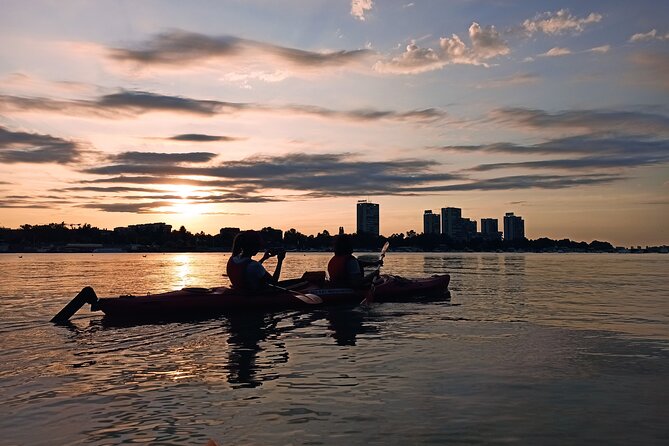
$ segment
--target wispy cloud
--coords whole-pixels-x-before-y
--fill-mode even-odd
[[[133,68],[162,69],[192,71],[196,62],[198,68],[215,70],[222,74],[226,73],[234,80],[242,80],[254,78],[270,82],[280,81],[292,75],[326,72],[333,69],[345,67],[353,68],[365,63],[375,53],[366,49],[331,51],[310,51],[231,36],[213,36],[178,30],[174,30],[156,35],[150,39],[133,47],[123,48],[107,48],[106,53],[112,62],[124,64],[132,64]]]
[[[630,37],[629,41],[635,43],[649,41],[664,41],[669,40],[669,33],[658,33],[657,29],[653,29],[646,33],[639,33],[635,34]]]
[[[230,142],[239,140],[240,138],[235,137],[214,135],[200,134],[180,134],[167,138],[174,141],[195,142]]]
[[[530,35],[538,33],[542,33],[550,35],[558,35],[568,33],[579,33],[583,31],[587,25],[600,22],[603,18],[601,14],[594,12],[585,17],[580,18],[572,15],[568,9],[562,9],[556,12],[547,12],[538,14],[532,19],[528,19],[524,21],[522,26],[525,32]]]
[[[146,113],[155,112],[183,113],[207,116],[247,113],[271,113],[284,116],[287,114],[312,116],[321,118],[365,122],[379,120],[389,120],[422,123],[443,119],[447,115],[442,111],[431,108],[427,109],[403,111],[367,109],[347,110],[343,111],[308,105],[292,104],[281,106],[274,106],[256,103],[242,103],[205,100],[140,91],[123,91],[116,93],[104,95],[94,100],[60,100],[45,98],[30,98],[7,95],[0,95],[0,112],[10,113],[15,112],[44,112],[111,119],[132,118]]]
[[[49,135],[34,133],[12,131],[0,126],[0,163],[48,163],[69,164],[78,161],[84,151],[83,147],[78,143]]]
[[[578,132],[610,134],[646,135],[665,138],[669,136],[669,116],[656,113],[597,109],[569,110],[552,113],[542,110],[523,108],[500,108],[492,111],[487,119],[494,122],[525,129],[546,131],[552,129],[566,129]]]
[[[351,8],[350,12],[352,16],[359,20],[364,21],[365,19],[365,13],[372,10],[373,6],[373,0],[351,0]]]
[[[204,152],[173,153],[140,152],[138,151],[129,151],[109,156],[110,161],[120,163],[139,164],[186,163],[205,163],[210,161],[218,155],[216,153]]]
[[[604,54],[607,53],[611,50],[611,46],[609,45],[601,45],[603,46],[594,47],[588,50],[585,51],[587,52],[591,52]]]
[[[458,146],[448,146],[441,149],[452,151],[473,152],[502,153],[520,155],[525,158],[529,155],[586,155],[581,157],[515,162],[505,162],[482,164],[467,170],[476,171],[486,171],[511,168],[562,170],[587,169],[597,170],[615,168],[631,168],[650,165],[660,165],[669,163],[669,140],[648,140],[628,138],[601,138],[596,136],[588,135],[555,139],[532,145],[521,145],[509,143],[501,143],[482,145]]]
[[[486,60],[503,55],[509,54],[510,50],[508,46],[494,26],[481,27],[478,23],[474,22],[469,29],[469,36],[471,44],[468,48],[456,33],[449,37],[442,37],[439,42],[439,47],[436,49],[419,47],[415,41],[407,46],[405,52],[398,56],[385,60],[378,61],[374,66],[375,70],[383,73],[402,74],[412,74],[435,70],[451,64],[486,65]]]
[[[488,191],[499,190],[545,189],[561,189],[584,186],[600,185],[622,180],[624,177],[613,174],[589,174],[584,175],[572,175],[568,176],[558,175],[519,175],[472,181],[467,183],[418,188],[413,189],[416,191],[429,192],[465,191],[482,190]]]
[[[554,47],[545,53],[537,55],[540,57],[558,57],[572,54],[571,50],[567,48]]]

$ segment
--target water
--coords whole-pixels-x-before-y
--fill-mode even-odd
[[[389,254],[385,259],[384,272],[416,277],[446,272],[451,274],[452,302],[375,304],[368,308],[223,316],[204,321],[118,327],[105,324],[100,314],[81,310],[67,327],[52,325],[47,321],[85,285],[92,285],[100,296],[164,291],[189,286],[212,286],[224,283],[225,254],[42,254],[0,254],[0,336],[3,356],[0,365],[0,445],[100,444],[204,445],[210,437],[223,444],[337,445],[478,444],[645,444],[667,444],[669,408],[669,260],[667,255],[520,254]],[[325,267],[329,255],[288,253],[284,268],[285,279]]]

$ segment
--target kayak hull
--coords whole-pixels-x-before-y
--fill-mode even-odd
[[[421,279],[406,279],[396,276],[381,275],[377,278],[373,289],[331,288],[323,281],[297,281],[293,288],[294,292],[284,290],[273,290],[259,294],[250,295],[225,287],[207,288],[191,288],[155,294],[101,298],[91,304],[91,310],[102,311],[107,318],[118,320],[149,320],[219,314],[232,311],[269,311],[297,309],[313,309],[324,306],[345,305],[357,305],[372,294],[372,301],[377,302],[402,301],[414,301],[426,298],[449,299],[448,284],[450,279],[449,275],[444,275]],[[322,304],[310,304],[296,296],[295,293],[314,294],[321,298]]]

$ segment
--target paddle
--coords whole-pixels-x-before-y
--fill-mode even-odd
[[[361,301],[360,305],[367,305],[372,302],[373,298],[374,290],[374,285],[372,281],[370,289],[366,297]],[[387,240],[382,249],[378,260],[383,260],[384,257],[390,246],[389,242]],[[377,270],[372,274],[377,275],[380,270],[380,264]]]
[[[385,256],[386,253],[390,246],[389,242],[387,240],[386,242],[383,246],[380,255],[379,260],[382,260]]]
[[[268,283],[269,286],[283,291],[291,293],[303,302],[309,304],[321,304],[324,302],[320,296],[310,293],[306,294],[298,292],[294,290],[287,289],[271,283]]]
[[[292,293],[296,297],[302,301],[308,304],[320,304],[324,302],[321,297],[317,295],[311,293],[307,294],[301,293],[296,291],[281,287],[277,285],[268,282],[267,285],[274,288],[287,292]],[[223,277],[228,277],[228,274],[222,274]]]

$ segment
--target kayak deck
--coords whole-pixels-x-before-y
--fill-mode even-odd
[[[413,301],[427,298],[444,300],[449,298],[448,287],[450,276],[444,275],[420,279],[408,279],[397,276],[381,275],[376,278],[372,287],[358,289],[328,286],[323,272],[307,272],[300,278],[281,282],[282,289],[268,289],[256,294],[245,293],[226,287],[204,288],[190,288],[148,295],[129,295],[98,298],[92,288],[86,287],[57,315],[51,320],[55,322],[64,322],[85,303],[91,304],[91,311],[102,311],[107,319],[124,320],[146,320],[167,319],[205,315],[210,316],[230,311],[271,311],[289,309],[310,309],[317,307],[339,305],[357,305],[364,301],[382,302]],[[313,299],[305,299],[308,295]]]

